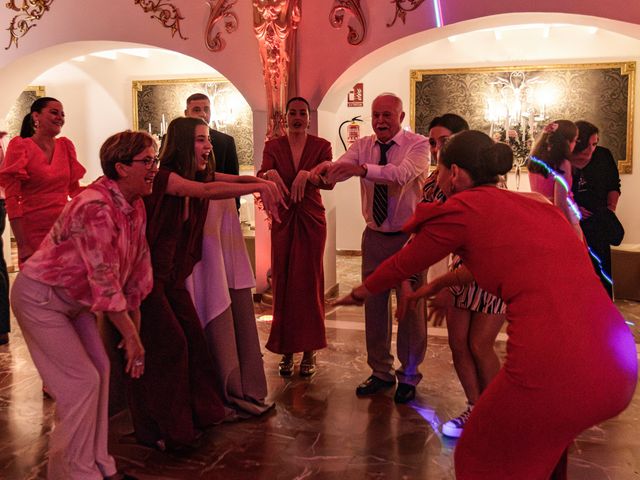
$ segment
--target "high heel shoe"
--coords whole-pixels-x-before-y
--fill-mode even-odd
[[[294,368],[294,364],[293,355],[283,355],[281,360],[279,363],[279,375],[284,377],[288,377],[292,375]]]
[[[304,377],[308,377],[313,376],[316,372],[317,368],[316,367],[316,359],[315,353],[309,357],[303,357],[300,366],[300,376]]]

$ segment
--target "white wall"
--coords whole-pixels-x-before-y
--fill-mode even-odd
[[[149,59],[120,53],[115,60],[89,56],[84,57],[84,61],[69,60],[54,67],[41,74],[30,83],[34,85],[42,85],[46,87],[46,95],[55,97],[63,103],[67,121],[61,133],[71,139],[75,144],[80,162],[88,169],[82,183],[89,183],[102,174],[98,157],[99,148],[107,137],[116,132],[133,128],[132,109],[132,80],[201,77],[205,76],[220,77],[218,72],[204,63],[183,55],[156,49],[149,49]]]
[[[592,63],[603,61],[640,61],[640,40],[601,29],[594,29],[583,26],[549,25],[548,37],[544,36],[545,28],[540,24],[526,27],[502,29],[500,41],[492,30],[482,30],[457,35],[451,39],[439,40],[402,53],[391,60],[375,65],[375,58],[371,58],[371,67],[366,75],[350,78],[348,70],[336,84],[341,86],[331,90],[321,105],[320,130],[334,145],[334,159],[344,152],[337,135],[338,124],[359,114],[366,120],[361,129],[362,136],[371,134],[370,119],[370,105],[374,97],[381,92],[392,91],[403,98],[406,115],[404,126],[409,125],[410,111],[410,69],[423,69],[523,65],[537,64]],[[359,250],[363,223],[360,208],[359,181],[352,179],[336,186],[333,196],[337,211],[336,244],[338,250]],[[634,173],[622,175],[622,196],[619,203],[618,214],[626,230],[625,243],[640,243],[640,217],[634,207],[640,203],[640,122],[635,121],[633,143]],[[364,82],[365,103],[363,108],[347,108],[347,91],[357,82]],[[334,105],[337,99],[340,106],[334,115],[322,110],[323,106]],[[521,180],[520,190],[529,191],[526,173]],[[509,187],[515,189],[515,178],[509,178]],[[635,112],[640,111],[636,94]],[[639,87],[636,75],[636,92]]]

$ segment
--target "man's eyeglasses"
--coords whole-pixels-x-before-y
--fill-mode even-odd
[[[148,157],[141,159],[135,160],[131,160],[132,163],[137,162],[143,162],[147,170],[151,170],[153,168],[158,166],[159,164],[159,160],[158,156],[154,156],[156,157]]]

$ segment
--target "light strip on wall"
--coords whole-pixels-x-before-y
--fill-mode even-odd
[[[441,5],[440,0],[433,0],[434,12],[435,13],[436,25],[438,27],[442,27],[443,23],[442,13],[442,9]]]

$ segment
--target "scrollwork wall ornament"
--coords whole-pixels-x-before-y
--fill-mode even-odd
[[[54,0],[23,0],[21,8],[16,5],[16,0],[10,0],[6,3],[5,7],[20,13],[13,17],[7,30],[10,32],[10,40],[9,45],[4,49],[7,50],[14,44],[17,49],[19,39],[26,35],[32,28],[36,26],[36,23],[49,9]]]
[[[360,0],[335,0],[336,2],[330,12],[329,19],[331,25],[335,28],[342,28],[344,21],[345,13],[351,13],[355,18],[360,26],[359,30],[357,30],[351,26],[348,26],[349,32],[347,39],[351,45],[358,45],[363,41],[366,35],[366,23],[360,3]]]
[[[180,27],[180,21],[185,19],[181,15],[179,9],[172,4],[162,0],[134,0],[135,4],[140,5],[145,13],[152,12],[151,18],[154,18],[161,22],[164,27],[170,29],[172,37],[177,33],[184,41],[188,37],[183,36]]]
[[[293,79],[295,88],[296,57],[295,50],[296,31],[301,18],[301,0],[253,0],[254,20],[254,30],[259,46],[259,51],[263,67],[264,82],[267,92],[268,123],[267,134],[267,139],[274,138],[285,134],[283,113],[290,91],[290,79]]]
[[[396,7],[395,15],[391,23],[387,23],[387,27],[393,26],[399,17],[405,25],[406,21],[406,17],[407,13],[416,10],[425,0],[392,0]]]
[[[236,15],[231,9],[237,0],[208,0],[210,9],[210,13],[205,34],[205,44],[210,51],[217,52],[223,50],[226,44],[219,30],[214,36],[213,32],[216,25],[220,20],[224,20],[224,30],[229,34],[237,30],[238,26],[238,19]]]

